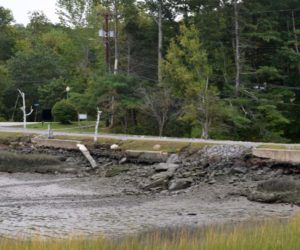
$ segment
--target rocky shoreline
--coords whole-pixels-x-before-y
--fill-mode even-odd
[[[29,140],[20,140],[0,144],[0,197],[1,201],[0,212],[4,218],[0,225],[0,234],[15,238],[16,234],[49,236],[54,237],[76,233],[82,235],[96,235],[119,236],[167,227],[197,227],[214,224],[235,223],[251,220],[262,220],[272,217],[288,218],[300,212],[299,204],[299,165],[281,163],[253,157],[250,148],[238,146],[229,146],[219,145],[197,149],[185,148],[178,153],[169,155],[167,159],[160,162],[140,154],[130,157],[120,149],[111,150],[110,145],[89,146],[89,150],[100,167],[92,169],[88,162],[79,151],[37,147]]]
[[[78,150],[48,148],[44,147],[37,147],[28,138],[15,142],[8,142],[2,146],[2,150],[20,155],[42,155],[52,156],[56,164],[48,164],[43,168],[23,168],[23,171],[18,168],[14,171],[10,167],[7,171],[1,168],[1,157],[0,161],[0,171],[4,172],[27,172],[60,174],[73,174],[78,177],[97,176],[113,177],[117,176],[127,183],[132,183],[136,188],[134,193],[145,193],[176,192],[180,190],[188,191],[190,187],[194,187],[204,183],[209,185],[220,184],[238,187],[238,191],[231,195],[247,196],[248,200],[271,203],[282,202],[300,205],[300,174],[300,166],[296,164],[277,162],[271,160],[258,158],[251,155],[251,148],[242,146],[224,145],[206,146],[200,149],[183,148],[179,154],[172,154],[167,157],[159,157],[142,153],[138,153],[130,156],[120,149],[112,149],[110,144],[101,144],[89,147],[91,154],[100,167],[92,170],[88,162]]]

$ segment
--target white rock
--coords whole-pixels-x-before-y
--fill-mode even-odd
[[[116,144],[112,144],[110,148],[113,149],[118,149],[119,147],[120,146]]]

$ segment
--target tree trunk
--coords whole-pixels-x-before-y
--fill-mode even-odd
[[[160,122],[158,123],[159,127],[159,137],[162,137],[164,128],[164,122]]]
[[[235,89],[236,95],[238,95],[240,86],[240,45],[239,26],[239,20],[238,7],[237,0],[234,0],[234,12],[235,30],[235,58],[236,70]]]
[[[202,133],[201,138],[204,139],[208,139],[209,137],[209,127],[210,123],[209,120],[208,99],[208,95],[207,93],[209,85],[209,78],[207,77],[204,93],[203,100],[204,118],[203,122],[202,123]]]
[[[158,3],[158,81],[160,84],[162,80],[161,69],[162,54],[163,46],[163,38],[162,21],[162,0],[159,0]]]
[[[205,120],[202,124],[202,133],[201,138],[204,139],[208,139],[209,137],[209,121],[210,120],[206,119]]]

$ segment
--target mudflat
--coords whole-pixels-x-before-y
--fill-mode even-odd
[[[187,190],[175,192],[147,193],[139,192],[135,185],[119,177],[101,178],[97,176],[77,177],[73,175],[57,175],[29,173],[0,173],[0,235],[6,237],[26,237],[35,236],[60,238],[71,235],[116,237],[166,227],[199,227],[209,225],[235,223],[252,220],[261,220],[274,217],[287,218],[300,212],[300,207],[286,204],[267,204],[252,202],[241,196],[233,195],[237,190],[235,186],[226,184],[218,184],[210,185],[205,183],[193,186]]]

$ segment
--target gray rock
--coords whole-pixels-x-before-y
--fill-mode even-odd
[[[179,166],[180,165],[169,163],[160,163],[156,165],[155,166],[154,168],[156,172],[160,172],[165,171],[175,172]]]
[[[173,178],[174,172],[171,172],[167,171],[166,172],[162,172],[155,174],[152,176],[151,175],[151,180],[152,180],[165,179],[163,180],[170,179],[172,176]]]
[[[75,161],[77,160],[72,157],[68,157],[66,160],[66,162],[68,162],[72,163],[77,162]]]
[[[168,180],[166,179],[161,178],[161,179],[154,180],[154,181],[147,185],[142,187],[145,190],[150,190],[154,188],[160,187],[164,189],[166,189],[167,188]]]
[[[128,158],[124,157],[119,161],[119,164],[123,164],[126,163],[127,159]]]
[[[206,176],[207,172],[208,171],[199,171],[201,172],[196,172],[196,174],[195,175],[199,177],[203,177]]]
[[[216,180],[212,179],[208,181],[209,182],[207,183],[211,185],[216,183]]]
[[[169,191],[174,191],[187,188],[190,187],[193,181],[193,179],[191,178],[181,178],[183,179],[178,179],[172,180],[169,184],[169,188],[168,186]]]
[[[184,171],[181,175],[183,178],[187,178],[192,176],[193,174],[191,172],[187,171],[185,173]]]
[[[267,203],[274,203],[280,200],[281,199],[281,195],[277,193],[268,193],[258,192],[256,191],[251,193],[247,195],[248,200],[253,201]]]
[[[245,168],[239,167],[235,167],[231,169],[230,173],[235,174],[246,174],[247,173],[247,169]]]
[[[167,162],[168,163],[176,163],[174,164],[180,163],[180,160],[177,154],[171,154],[168,159]]]

